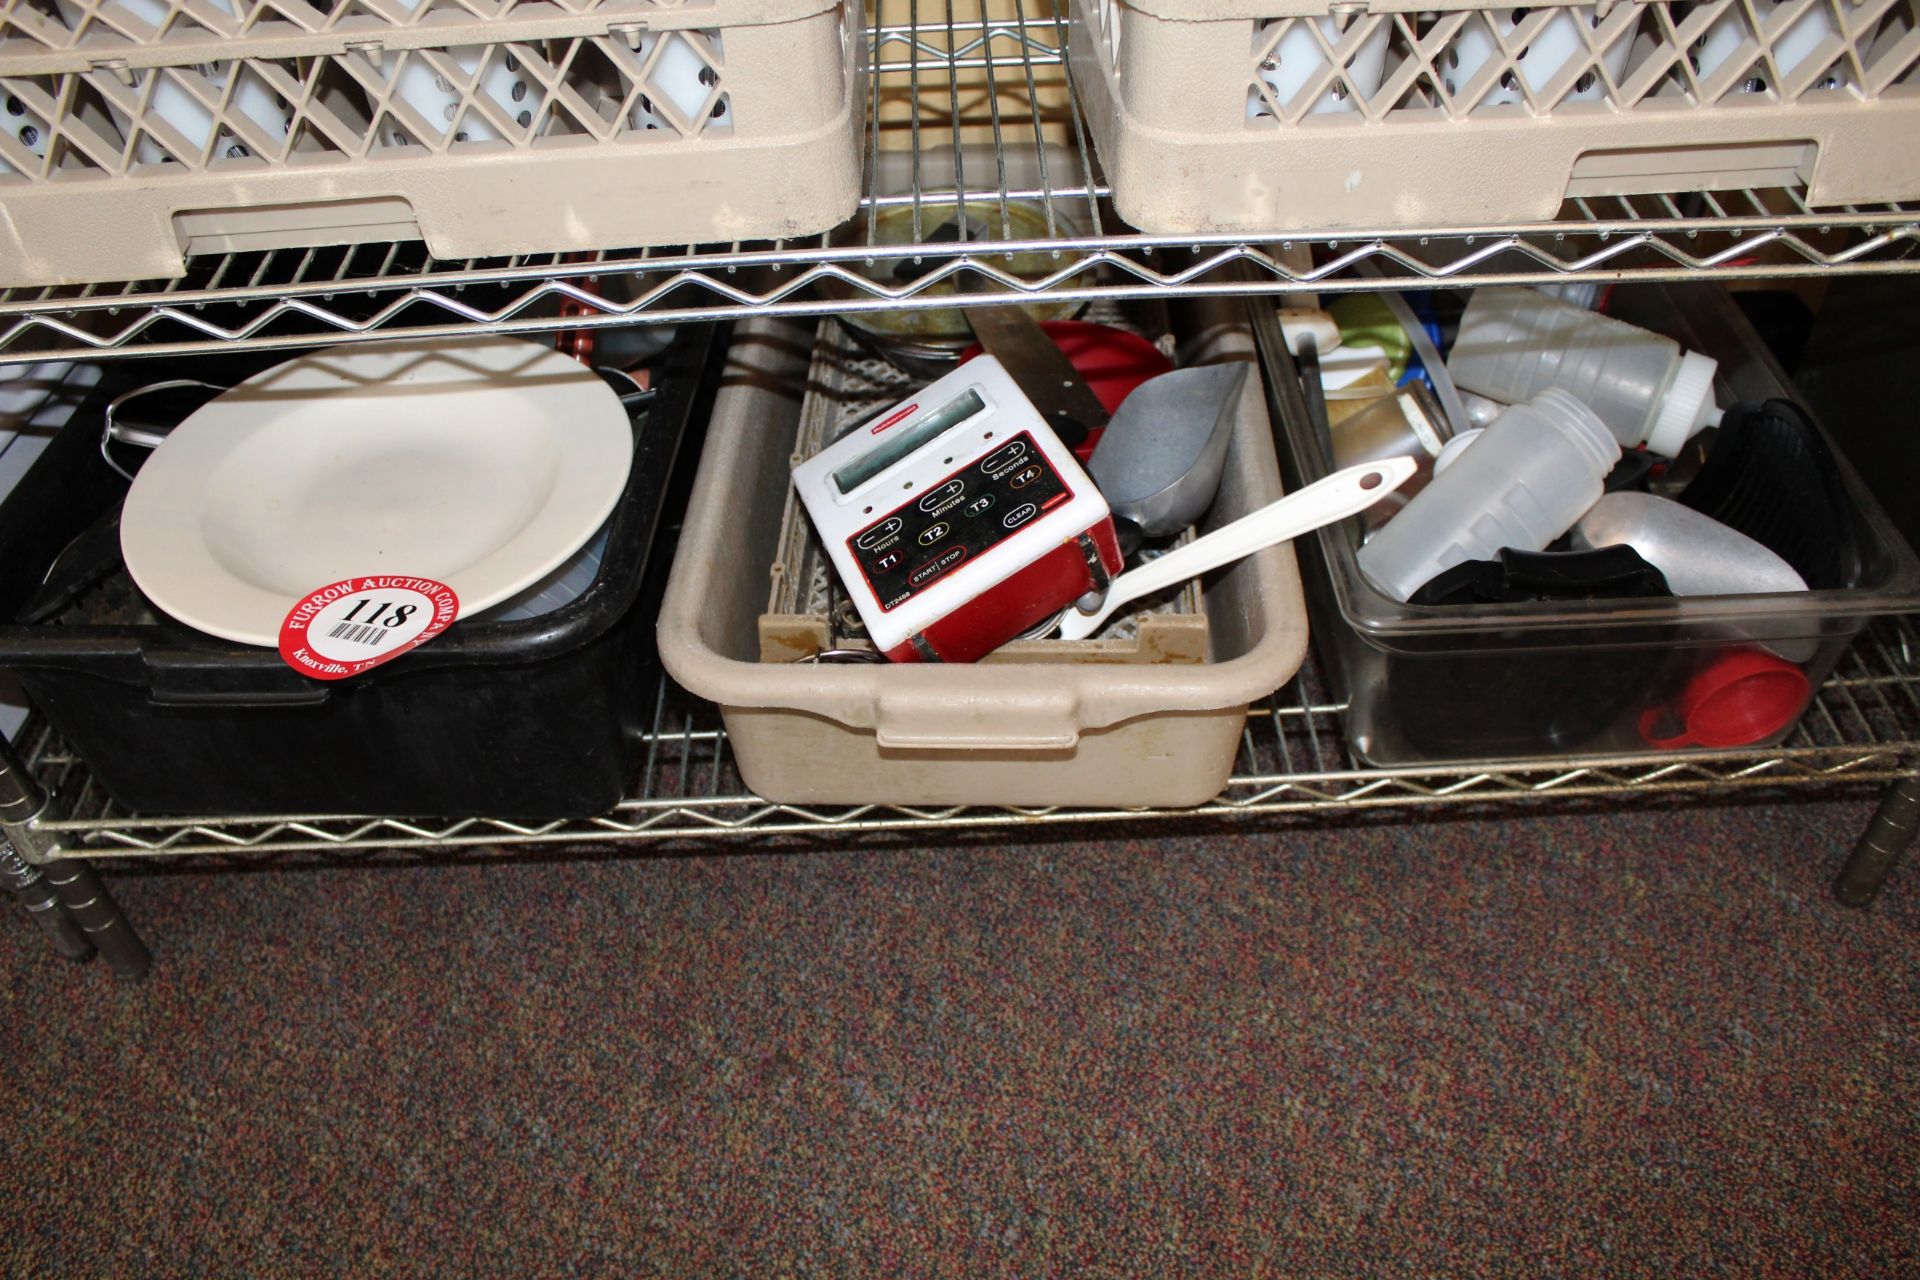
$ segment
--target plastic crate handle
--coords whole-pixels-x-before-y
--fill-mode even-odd
[[[334,694],[334,685],[305,678],[282,664],[277,654],[263,648],[249,651],[248,660],[235,662],[236,654],[210,646],[205,649],[163,649],[143,655],[141,671],[148,701],[153,705],[174,707],[277,708],[316,706],[327,702]]]
[[[878,745],[887,749],[915,751],[1066,750],[1076,746],[1080,737],[1079,698],[1070,692],[1051,692],[1035,696],[1009,697],[976,691],[948,694],[932,693],[922,689],[910,693],[882,695],[877,702],[875,724]]]
[[[155,682],[150,691],[150,700],[154,705],[201,707],[300,707],[321,705],[331,697],[331,689],[318,685],[310,690],[262,691],[196,690],[167,688],[163,683]]]

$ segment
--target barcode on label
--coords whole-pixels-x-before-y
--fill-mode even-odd
[[[349,642],[366,646],[374,646],[382,642],[388,634],[389,629],[361,624],[342,623],[335,626],[329,634],[331,638],[345,640]]]

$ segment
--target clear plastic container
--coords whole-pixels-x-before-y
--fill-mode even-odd
[[[1718,419],[1713,393],[1715,361],[1664,336],[1526,288],[1477,289],[1463,317],[1447,366],[1458,387],[1506,404],[1525,402],[1547,388],[1563,388],[1592,409],[1626,448],[1643,444],[1662,457],[1676,457],[1694,432]]]
[[[1862,552],[1856,587],[1778,594],[1474,606],[1418,606],[1401,603],[1372,587],[1358,570],[1359,521],[1327,529],[1299,542],[1314,629],[1335,693],[1350,703],[1344,724],[1356,757],[1383,766],[1536,758],[1555,755],[1645,755],[1661,750],[1641,730],[1648,710],[1673,707],[1698,677],[1738,649],[1757,648],[1794,653],[1809,685],[1817,688],[1870,617],[1920,609],[1920,564],[1842,457],[1840,466]],[[1725,403],[1792,397],[1786,378],[1725,292],[1713,285],[1647,285],[1615,290],[1611,312],[1719,359],[1719,390]],[[1325,462],[1310,424],[1283,420],[1288,483],[1299,484],[1325,473]],[[1746,746],[1770,745],[1787,737],[1792,724]]]

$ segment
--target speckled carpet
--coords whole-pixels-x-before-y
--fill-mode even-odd
[[[544,862],[112,875],[109,883],[156,947],[155,975],[142,987],[57,961],[17,912],[0,924],[0,1047],[8,1073],[0,1247],[13,1274],[41,1277],[284,1276],[1896,1276],[1920,1271],[1920,878],[1906,867],[1871,912],[1835,907],[1826,886],[1869,807],[1826,801],[1698,809],[1183,835],[1147,828],[1020,834],[1017,843],[951,849],[627,856]]]

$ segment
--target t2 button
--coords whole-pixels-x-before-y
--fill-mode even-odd
[[[948,523],[941,521],[929,526],[918,535],[918,540],[921,545],[931,546],[951,532],[951,527]]]

